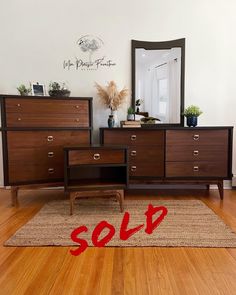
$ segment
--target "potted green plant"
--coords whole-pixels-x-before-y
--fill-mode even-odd
[[[197,118],[202,114],[202,112],[198,106],[190,105],[192,106],[187,107],[184,111],[183,115],[187,118],[187,126],[192,127],[193,127],[197,126],[198,120]]]
[[[19,92],[21,96],[25,96],[29,94],[31,92],[31,88],[27,88],[24,84],[21,84],[21,86],[20,84],[18,88],[17,86],[17,89]]]
[[[134,119],[134,114],[135,112],[133,108],[131,107],[129,107],[127,111],[127,120],[129,121],[133,121]]]
[[[61,86],[58,82],[52,82],[49,84],[49,88],[48,92],[50,96],[59,96],[66,97],[70,96],[70,90],[68,90],[64,82]]]

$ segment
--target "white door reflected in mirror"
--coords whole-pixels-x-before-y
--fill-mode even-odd
[[[181,47],[174,47],[174,48],[162,50],[148,50],[141,48],[135,48],[135,100],[142,99],[143,103],[140,109],[141,112],[148,112],[149,116],[160,119],[160,123],[169,123],[176,124],[180,123],[181,99]]]

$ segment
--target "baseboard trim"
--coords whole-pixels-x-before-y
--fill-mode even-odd
[[[235,188],[236,188],[236,177],[235,175],[232,179],[232,187]]]

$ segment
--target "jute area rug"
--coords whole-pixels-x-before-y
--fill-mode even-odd
[[[106,246],[120,246],[118,247],[137,246],[184,247],[236,247],[236,234],[210,209],[202,202],[198,200],[125,200],[125,211],[130,212],[130,222],[128,228],[132,228],[141,224],[145,224],[141,230],[125,241],[120,240],[119,235],[120,226],[124,213],[120,213],[118,203],[113,199],[84,199],[76,200],[74,213],[73,217],[69,215],[69,201],[66,200],[54,201],[48,203],[25,225],[16,232],[5,244],[5,246],[69,246],[76,245],[70,238],[71,232],[76,228],[85,224],[88,228],[88,233],[82,233],[78,236],[87,240],[91,247],[91,235],[94,228],[100,221],[105,220],[114,226],[116,230],[115,236]],[[164,219],[151,235],[145,233],[146,221],[145,213],[149,204],[156,206],[164,206],[168,209],[168,213]],[[101,234],[100,239],[108,233],[105,229]],[[153,218],[154,219],[158,218],[158,212]]]

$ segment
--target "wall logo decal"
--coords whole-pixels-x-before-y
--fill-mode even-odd
[[[79,56],[75,56],[74,58],[68,59],[63,61],[63,68],[69,70],[73,69],[78,70],[97,70],[100,68],[109,68],[114,66],[117,64],[111,59],[107,58],[105,54],[103,54],[102,50],[104,46],[104,44],[103,40],[98,37],[91,35],[84,35],[77,40],[76,44],[80,51]]]

